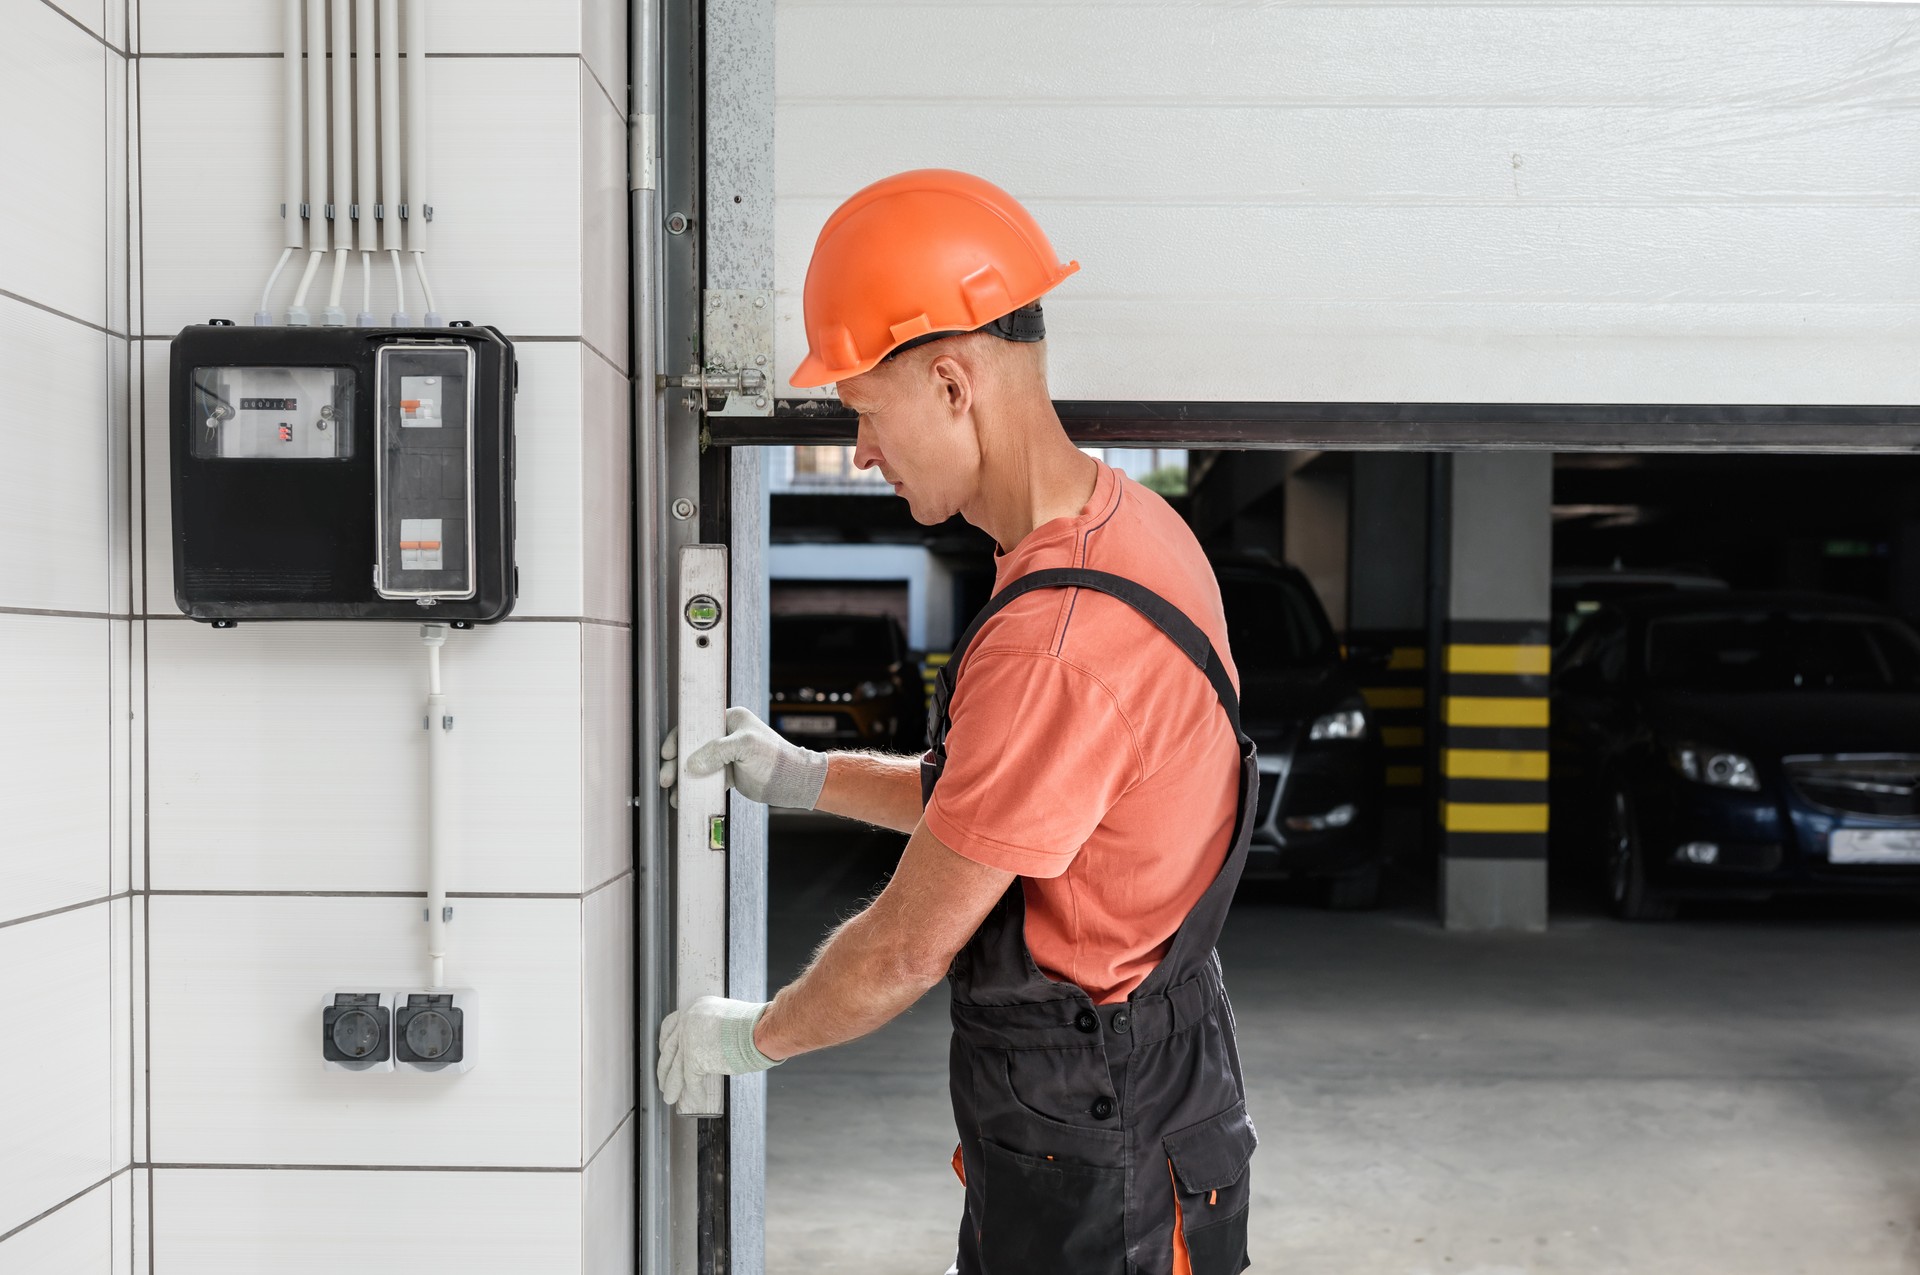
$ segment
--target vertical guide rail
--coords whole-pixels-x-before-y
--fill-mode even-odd
[[[660,393],[656,383],[661,345],[659,169],[660,13],[657,0],[629,0],[630,333],[633,377],[634,665],[637,775],[635,858],[637,890],[634,956],[637,1133],[635,1254],[641,1275],[668,1275],[672,1266],[669,1214],[670,1124],[656,1081],[658,1026],[669,1005],[672,943],[664,800],[655,779],[657,748],[669,725],[663,705],[667,656],[661,641],[666,549],[666,455]]]

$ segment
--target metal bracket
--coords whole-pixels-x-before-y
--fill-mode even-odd
[[[767,417],[773,415],[774,399],[767,382],[773,355],[773,293],[769,290],[708,289],[704,294],[702,346],[707,360],[698,387],[707,397],[707,416]],[[725,402],[715,405],[715,397],[724,394]]]

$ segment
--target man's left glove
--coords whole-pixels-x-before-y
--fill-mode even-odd
[[[657,1078],[666,1101],[677,1106],[685,1095],[706,1091],[705,1077],[748,1074],[776,1066],[780,1061],[765,1056],[753,1042],[753,1030],[769,1004],[704,995],[683,1010],[668,1014],[661,1025]]]

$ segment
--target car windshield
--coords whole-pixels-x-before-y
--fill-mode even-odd
[[[1244,682],[1298,668],[1329,663],[1334,659],[1333,638],[1322,622],[1313,600],[1300,586],[1288,579],[1227,573],[1219,579],[1232,657]]]
[[[783,662],[833,664],[889,665],[895,661],[892,622],[884,616],[828,615],[777,615],[771,618],[770,637],[770,656]]]
[[[1715,693],[1786,691],[1920,691],[1920,636],[1899,621],[1875,617],[1773,611],[1660,617],[1647,622],[1645,664],[1648,682],[1658,686]]]

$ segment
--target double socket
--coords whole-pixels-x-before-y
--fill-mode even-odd
[[[328,1070],[353,1071],[456,1073],[472,1070],[476,1056],[475,1023],[477,996],[472,988],[433,988],[392,991],[336,990],[326,997],[322,1007],[323,1066]]]

